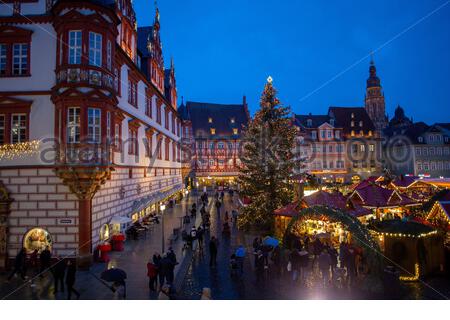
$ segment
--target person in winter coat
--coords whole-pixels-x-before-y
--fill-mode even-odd
[[[217,259],[218,243],[217,239],[213,236],[212,236],[209,242],[209,246],[210,262],[210,267],[217,266]]]
[[[324,287],[328,284],[329,280],[331,261],[330,255],[328,254],[327,250],[324,249],[318,258],[319,269],[320,269],[322,274],[323,282]]]
[[[246,251],[243,245],[239,245],[235,252],[236,259],[236,263],[238,268],[239,275],[241,276],[243,275],[244,261],[246,253]]]
[[[173,283],[174,279],[174,269],[177,264],[178,264],[176,255],[172,247],[169,247],[169,250],[167,256],[170,262],[169,268],[168,279],[168,283],[171,284]]]
[[[59,257],[58,256],[56,262],[53,267],[54,285],[54,293],[58,293],[58,287],[60,284],[60,288],[63,293],[64,291],[64,280],[66,269],[66,261],[65,261]]]
[[[222,205],[223,204],[219,201],[221,200],[216,200],[215,207],[216,205],[217,213],[220,214],[220,209]]]
[[[256,281],[259,285],[260,284],[263,282],[264,278],[265,263],[263,253],[261,250],[258,250],[256,254],[255,267],[256,277]]]
[[[332,277],[334,277],[334,273],[336,268],[337,268],[337,261],[338,253],[336,249],[332,246],[330,247],[328,247],[328,252],[330,256],[331,262],[331,271]]]
[[[14,266],[13,270],[7,279],[8,281],[17,273],[19,273],[22,279],[22,280],[26,280],[25,272],[26,270],[26,249],[22,248],[18,253],[15,258],[14,262]]]
[[[75,283],[76,279],[76,264],[70,260],[68,260],[67,263],[66,282],[68,293],[68,300],[72,299],[71,298],[72,292],[73,294],[74,292],[77,297],[78,300],[80,296],[80,293],[73,287]]]
[[[156,291],[156,287],[158,272],[157,266],[151,261],[150,260],[147,264],[147,275],[149,279],[149,287],[150,291]]]
[[[200,251],[203,252],[203,247],[204,233],[204,229],[200,226],[199,225],[196,231],[196,235]]]
[[[42,273],[46,271],[46,270],[50,268],[51,256],[51,252],[49,246],[45,246],[47,247],[41,252],[40,257],[40,271],[41,275],[40,275],[42,278]]]
[[[298,279],[299,274],[300,270],[300,257],[299,252],[297,249],[293,249],[291,252],[289,259],[291,263],[292,279],[293,282],[296,282]]]
[[[171,279],[171,275],[172,261],[168,258],[167,254],[165,254],[160,261],[160,263],[158,271],[159,271],[160,284],[161,288],[165,283],[169,284]]]

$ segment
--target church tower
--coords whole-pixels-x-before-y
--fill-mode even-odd
[[[384,95],[382,91],[381,83],[376,73],[376,68],[374,64],[373,59],[371,59],[369,71],[369,77],[367,80],[367,84],[365,102],[365,109],[375,126],[376,130],[380,132],[387,127],[388,120],[386,116],[385,107],[385,100]]]

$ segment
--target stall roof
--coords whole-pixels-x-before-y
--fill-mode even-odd
[[[393,219],[395,220],[387,220],[374,222],[374,223],[369,225],[369,229],[371,229],[377,232],[386,234],[400,234],[410,236],[423,236],[435,232],[435,230],[431,227],[420,223],[408,221],[399,220]]]
[[[359,204],[367,208],[385,208],[417,205],[418,203],[405,195],[401,194],[397,191],[388,189],[375,185],[367,185],[367,186],[354,190],[352,194],[348,197],[353,203]]]

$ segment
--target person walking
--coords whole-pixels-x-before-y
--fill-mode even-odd
[[[154,252],[152,259],[154,265],[156,266],[158,275],[157,276],[157,283],[159,277],[159,286],[161,287],[162,285],[160,273],[160,266],[161,256],[158,252]]]
[[[237,265],[239,274],[241,276],[243,275],[244,261],[246,255],[246,251],[243,245],[239,245],[235,252],[236,260]]]
[[[150,261],[147,264],[147,275],[149,279],[149,290],[152,291],[156,291],[156,287],[158,274],[158,269],[156,265],[154,264],[152,260],[148,260]]]
[[[220,214],[220,209],[222,205],[221,201],[218,199],[217,199],[215,204],[216,208],[218,214]]]
[[[61,292],[64,292],[64,278],[66,270],[66,261],[57,256],[55,265],[53,266],[54,286],[54,293],[58,293],[58,286],[60,286]]]
[[[319,268],[321,272],[323,281],[323,286],[326,287],[329,282],[330,269],[331,265],[331,259],[326,249],[323,249],[322,253],[319,255],[318,260]]]
[[[76,279],[76,264],[69,259],[67,262],[66,282],[68,293],[68,300],[70,300],[73,292],[76,296],[78,300],[80,296],[80,294],[74,287],[74,286]]]
[[[209,242],[209,246],[210,262],[210,267],[214,267],[217,266],[217,256],[218,246],[218,242],[215,236],[212,236]]]
[[[40,277],[42,278],[45,271],[50,268],[51,256],[52,255],[50,250],[49,246],[45,246],[47,247],[41,252],[40,257]]]
[[[329,246],[327,249],[330,256],[331,264],[331,275],[333,280],[335,277],[335,271],[337,267],[337,260],[338,254],[337,250],[333,246]]]
[[[196,235],[199,247],[199,252],[203,254],[203,247],[204,235],[204,231],[200,224],[196,231]]]
[[[169,250],[167,256],[170,262],[168,272],[168,283],[171,284],[173,283],[174,279],[174,269],[177,264],[178,264],[176,255],[172,247],[169,247]]]
[[[264,276],[265,268],[264,270],[265,265],[263,253],[261,250],[258,250],[256,254],[255,263],[256,280],[257,284],[262,284],[264,280]]]
[[[14,262],[14,266],[13,270],[7,279],[7,281],[10,281],[13,276],[17,273],[19,273],[20,277],[25,281],[27,277],[26,278],[25,272],[26,274],[26,249],[22,248],[18,253],[15,258]]]
[[[300,257],[299,252],[297,249],[293,248],[290,255],[289,259],[291,263],[292,279],[293,283],[295,283],[298,281],[300,269]]]

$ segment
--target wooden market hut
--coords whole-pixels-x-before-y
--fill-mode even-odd
[[[410,213],[409,208],[417,206],[421,204],[414,200],[394,189],[389,189],[373,184],[369,184],[365,186],[354,190],[347,199],[357,206],[361,206],[367,209],[372,210],[378,219],[384,218],[386,214],[394,215],[400,218]],[[393,216],[389,218],[395,217]]]
[[[302,209],[315,206],[327,206],[335,209],[339,209],[347,213],[356,217],[361,220],[366,216],[371,214],[371,211],[347,201],[346,197],[342,195],[342,193],[335,191],[331,192],[320,190],[310,195],[303,197],[301,201],[295,201],[284,207],[278,209],[274,211],[275,223],[275,235],[279,236],[283,235],[292,218],[297,215]]]
[[[414,222],[399,220],[392,220],[378,221],[368,226],[378,240],[386,258],[386,264],[390,265],[395,264],[401,275],[401,279],[412,281],[416,280],[421,276],[443,272],[444,268],[445,260],[443,238],[436,230],[429,226]]]

